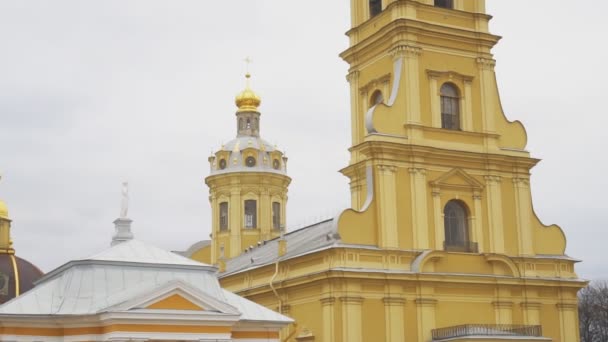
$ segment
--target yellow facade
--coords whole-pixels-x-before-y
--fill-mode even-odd
[[[325,249],[288,258],[279,258],[265,265],[236,272],[228,272],[221,278],[222,286],[296,319],[298,325],[283,335],[301,341],[439,341],[446,328],[464,325],[478,325],[488,330],[521,325],[526,331],[518,341],[578,342],[577,291],[587,284],[574,273],[575,260],[565,255],[566,239],[558,225],[544,226],[533,211],[530,188],[530,170],[539,162],[526,151],[527,135],[521,122],[508,120],[501,107],[491,50],[501,38],[490,33],[484,0],[381,0],[351,0],[352,28],[347,32],[351,46],[340,55],[350,66],[348,80],[350,85],[352,134],[351,161],[341,172],[350,179],[352,207],[334,219],[341,242]],[[502,341],[510,336],[475,338],[473,332],[459,336],[454,332],[452,341]]]

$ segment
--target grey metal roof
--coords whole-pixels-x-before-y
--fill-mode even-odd
[[[6,315],[59,316],[92,315],[113,311],[125,304],[158,290],[175,284],[184,289],[192,289],[195,293],[199,293],[228,308],[227,313],[233,312],[239,316],[239,320],[253,320],[279,324],[291,323],[293,320],[222,289],[217,278],[217,269],[137,240],[133,240],[119,244],[91,257],[71,261],[51,272],[40,280],[33,289],[0,306],[0,316]]]
[[[287,259],[302,255],[340,243],[340,238],[338,234],[335,219],[330,219],[288,233],[283,236],[287,243],[287,253],[280,259]],[[219,276],[222,277],[274,263],[279,258],[278,251],[279,237],[265,242],[260,246],[227,261],[226,264],[226,271]]]
[[[240,136],[224,144],[220,151],[230,152],[230,156],[227,161],[227,165],[225,169],[219,169],[212,163],[210,171],[210,176],[236,172],[264,172],[285,175],[287,172],[285,163],[281,160],[281,165],[279,169],[274,169],[272,160],[269,153],[276,151],[282,152],[266,141],[261,138],[253,136]],[[257,150],[256,165],[252,167],[244,166],[243,155],[242,151],[249,148]],[[220,162],[217,159],[215,163]]]

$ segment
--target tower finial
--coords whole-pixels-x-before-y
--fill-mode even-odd
[[[5,203],[0,199],[0,254],[14,254],[14,250],[12,245],[12,241],[10,232],[11,226],[11,222],[8,213],[8,209]],[[2,177],[0,174],[0,181]]]
[[[261,101],[260,97],[251,89],[251,83],[250,85],[251,75],[249,69],[250,65],[252,62],[251,58],[247,57],[244,60],[246,64],[246,72],[245,76],[246,80],[246,86],[244,90],[236,96],[235,101],[238,108],[238,112],[257,112]]]
[[[115,233],[112,239],[111,246],[124,242],[128,241],[133,239],[133,234],[131,230],[131,226],[132,220],[128,218],[128,207],[129,201],[128,186],[128,182],[122,182],[122,197],[121,206],[120,217],[114,221],[115,227]]]

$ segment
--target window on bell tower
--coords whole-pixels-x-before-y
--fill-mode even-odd
[[[469,217],[468,210],[465,204],[458,200],[451,200],[446,205],[444,209],[444,222],[445,236],[444,247],[446,251],[469,252],[477,252],[477,244],[470,242],[469,235]]]
[[[447,129],[456,130],[460,130],[460,98],[458,90],[453,84],[449,83],[445,83],[441,88],[440,94],[441,98],[441,112],[442,128]]]
[[[251,229],[256,228],[257,228],[257,204],[256,200],[245,200],[244,205],[244,210],[245,228]]]
[[[369,4],[370,18],[375,16],[381,13],[382,9],[382,0],[369,0]]]
[[[281,210],[281,206],[279,202],[273,202],[272,205],[272,211],[273,225],[273,229],[278,230],[282,229],[281,228],[281,218],[280,214]]]
[[[219,208],[219,215],[220,231],[224,231],[228,230],[228,203],[226,202],[221,202]]]
[[[451,9],[453,9],[454,5],[453,4],[453,0],[434,0],[434,6],[439,7]]]

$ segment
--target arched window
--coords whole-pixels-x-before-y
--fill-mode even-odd
[[[444,209],[444,217],[445,239],[444,246],[446,250],[452,250],[466,252],[472,252],[470,249],[468,226],[468,212],[466,206],[461,201],[455,200],[451,200],[446,205]]]
[[[444,8],[453,9],[453,0],[434,0],[434,4],[436,7],[440,7]]]
[[[384,101],[382,92],[380,90],[376,90],[372,95],[370,99],[370,108],[383,102]]]
[[[442,128],[454,130],[460,130],[460,98],[458,90],[453,84],[449,83],[445,83],[441,88],[441,106],[442,124]]]
[[[281,206],[279,202],[273,202],[272,205],[272,213],[273,225],[273,229],[278,230],[282,229],[281,228]]]
[[[251,127],[251,122],[250,118],[247,118],[246,123],[246,129],[250,129]]]
[[[220,231],[224,231],[228,230],[228,203],[226,202],[222,202],[219,207],[219,211]]]
[[[244,203],[244,208],[245,228],[251,229],[256,228],[257,228],[257,204],[256,200],[245,200]]]
[[[382,9],[382,0],[369,0],[369,4],[370,18],[375,16],[381,13]]]

